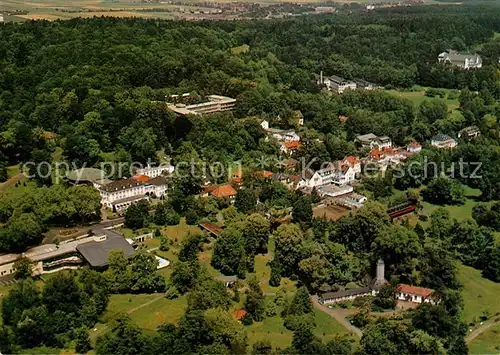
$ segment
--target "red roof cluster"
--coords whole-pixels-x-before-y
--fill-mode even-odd
[[[434,290],[426,288],[404,284],[399,284],[397,287],[397,291],[402,293],[419,296],[427,298],[427,297],[431,296],[434,292]]]

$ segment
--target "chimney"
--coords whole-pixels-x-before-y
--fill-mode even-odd
[[[381,259],[379,259],[377,263],[376,274],[376,280],[379,281],[384,281],[385,279],[385,265],[383,260]]]

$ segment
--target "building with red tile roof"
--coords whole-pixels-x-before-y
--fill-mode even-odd
[[[434,297],[435,293],[434,290],[426,288],[404,284],[399,284],[396,288],[396,295],[398,300],[402,300],[411,302],[416,303],[434,303]]]
[[[215,187],[210,193],[210,195],[216,198],[229,198],[233,199],[237,193],[233,186],[229,184],[225,184]]]

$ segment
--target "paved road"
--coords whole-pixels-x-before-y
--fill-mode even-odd
[[[471,332],[469,332],[467,336],[466,335],[465,340],[467,344],[471,343],[474,339],[480,335],[492,326],[498,324],[499,324],[500,318],[496,318],[495,320],[489,320],[483,323],[483,325],[482,325]]]
[[[352,314],[352,311],[344,309],[338,308],[329,308],[319,303],[316,296],[311,296],[311,300],[314,307],[328,314],[335,319],[342,325],[347,329],[361,338],[363,334],[361,330],[350,323],[345,317]]]

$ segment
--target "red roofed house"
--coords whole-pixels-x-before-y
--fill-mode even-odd
[[[399,284],[396,289],[396,296],[398,300],[407,301],[415,303],[430,303],[434,304],[435,302],[433,295],[434,295],[434,291],[431,289],[403,284]]]
[[[237,192],[236,191],[230,184],[226,184],[224,185],[218,186],[213,189],[210,193],[210,195],[216,198],[228,198],[232,201],[230,202],[233,203]]]
[[[421,151],[422,150],[422,146],[418,143],[416,141],[412,141],[407,147],[407,151],[411,153],[417,153]]]
[[[354,172],[356,175],[357,177],[361,172],[361,163],[360,159],[354,156],[346,156],[342,162],[342,165],[347,165],[353,168]]]
[[[295,141],[288,141],[281,143],[280,148],[281,153],[284,154],[289,155],[295,152],[300,148],[301,144],[301,142],[297,140],[293,140]]]

